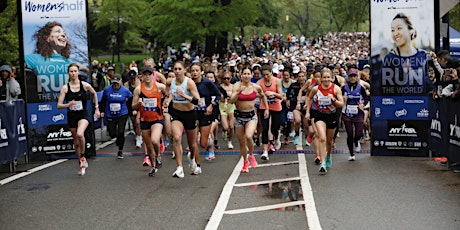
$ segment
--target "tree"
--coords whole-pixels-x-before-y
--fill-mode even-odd
[[[4,8],[2,12],[0,12],[0,64],[16,64],[19,56],[19,49],[18,26],[16,4],[16,0],[3,0],[2,5]]]
[[[98,29],[107,26],[111,29],[109,31],[115,35],[116,39],[113,49],[116,49],[118,56],[118,63],[120,60],[120,52],[121,44],[133,34],[140,34],[141,29],[146,27],[144,18],[147,12],[149,12],[147,3],[142,0],[132,0],[128,1],[120,0],[105,0],[99,10],[95,24],[95,28]],[[106,37],[107,44],[110,44],[111,35]]]
[[[338,31],[343,31],[345,26],[350,26],[353,31],[359,31],[359,24],[365,22],[369,20],[369,0],[330,0],[326,2],[327,7],[330,12],[332,18],[336,25]]]

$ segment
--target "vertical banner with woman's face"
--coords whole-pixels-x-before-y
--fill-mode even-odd
[[[61,89],[68,81],[67,68],[72,63],[77,63],[82,66],[88,66],[87,11],[87,0],[20,0],[20,7],[22,24],[24,63],[25,70],[27,113],[28,119],[29,135],[33,138],[29,138],[30,153],[44,152],[48,154],[74,152],[71,134],[67,126],[66,109],[57,110],[57,102]]]
[[[378,0],[373,0],[370,5],[371,9],[371,24],[372,102],[372,155],[394,155],[425,156],[428,152],[428,94],[431,90],[432,84],[427,75],[426,64],[429,59],[430,53],[434,51],[435,43],[435,0],[396,1]]]

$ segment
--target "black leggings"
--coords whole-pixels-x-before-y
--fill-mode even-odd
[[[273,135],[275,140],[279,135],[280,124],[281,118],[281,111],[269,111],[269,116],[266,120],[264,117],[264,110],[260,110],[260,115],[262,130],[262,144],[268,144],[268,140],[269,122],[271,117],[271,132]]]
[[[128,118],[128,114],[119,117],[109,118],[107,118],[108,124],[107,123],[107,128],[110,138],[115,138],[116,136],[116,144],[119,148],[119,150],[123,150],[125,139],[125,135],[124,137],[126,123]]]
[[[347,121],[343,121],[345,125],[345,127],[347,134],[347,145],[351,156],[354,156],[354,146],[357,146],[359,141],[363,135],[364,126],[363,122],[348,121],[347,119]]]

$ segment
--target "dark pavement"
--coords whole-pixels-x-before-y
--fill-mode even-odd
[[[235,136],[233,143],[236,150],[225,150],[226,143],[219,143],[224,150],[218,150],[216,160],[207,163],[201,155],[203,173],[197,176],[188,175],[188,161],[184,158],[185,179],[172,178],[177,163],[169,157],[171,145],[163,156],[163,166],[154,177],[147,177],[148,167],[142,167],[143,151],[134,148],[134,135],[127,135],[124,159],[116,159],[116,146],[104,142],[108,139],[96,131],[98,145],[104,147],[97,151],[97,156],[90,159],[86,176],[77,176],[77,160],[71,159],[31,174],[0,186],[0,229],[197,229],[216,229],[208,224],[216,205],[222,201],[226,202],[225,211],[217,226],[221,229],[321,229],[306,220],[313,216],[311,210],[305,207],[310,198],[314,198],[314,207],[322,229],[460,229],[460,175],[454,173],[438,163],[427,158],[391,157],[369,156],[369,143],[362,145],[363,153],[357,155],[357,161],[349,163],[345,141],[346,133],[341,132],[333,158],[333,165],[326,176],[319,175],[318,168],[313,162],[312,147],[304,147],[304,151],[297,151],[292,143],[271,156],[269,162],[264,162],[257,156],[260,167],[253,169],[248,173],[234,175],[233,171],[240,159],[238,143]],[[18,169],[25,172],[34,166],[46,163],[41,161],[28,165],[19,164]],[[231,186],[224,186],[233,178],[236,182]],[[12,174],[0,173],[0,180]],[[301,167],[304,158],[307,167]],[[232,193],[224,192],[229,187]],[[309,185],[303,184],[306,178]],[[301,171],[308,173],[307,178]]]

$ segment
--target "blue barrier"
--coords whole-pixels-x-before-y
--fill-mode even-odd
[[[26,127],[25,104],[23,100],[15,100],[11,101],[4,101],[0,102],[0,164],[10,163],[18,158],[27,154],[27,144]]]
[[[430,122],[429,133],[429,147],[435,156],[444,156],[448,158],[450,162],[460,162],[460,120],[459,122],[460,114],[460,101],[454,101],[449,98],[442,98],[444,99],[436,100],[430,99],[429,104],[429,118]]]

